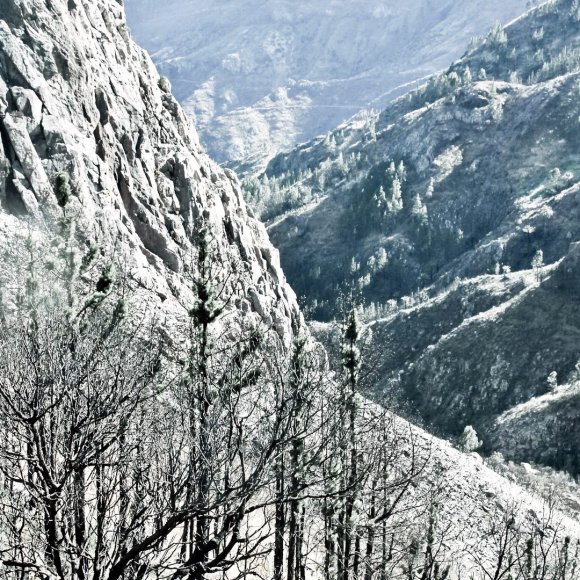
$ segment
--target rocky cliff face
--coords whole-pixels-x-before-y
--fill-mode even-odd
[[[279,152],[327,131],[365,107],[379,108],[408,89],[401,86],[439,70],[458,57],[471,36],[485,33],[498,19],[505,23],[525,10],[526,0],[472,0],[468,2],[415,0],[399,1],[338,0],[322,3],[280,0],[221,0],[209,3],[202,0],[172,0],[162,3],[151,0],[126,0],[129,23],[138,41],[149,50],[161,71],[171,79],[178,98],[195,118],[202,140],[212,156],[220,162],[233,161],[237,164],[260,164]]]
[[[297,291],[309,298],[320,317],[331,316],[338,289],[352,284],[371,305],[367,315],[374,323],[376,346],[384,355],[379,387],[392,388],[411,400],[424,420],[453,435],[471,422],[482,432],[490,450],[499,449],[519,459],[543,461],[578,472],[578,440],[569,434],[578,423],[578,399],[574,389],[561,388],[558,396],[550,394],[549,374],[556,372],[560,386],[577,380],[575,366],[580,354],[577,338],[580,321],[576,284],[580,216],[578,212],[580,61],[578,51],[580,16],[576,2],[563,0],[542,6],[504,30],[500,26],[449,70],[377,115],[344,126],[327,136],[273,160],[262,183],[251,183],[253,196],[270,199],[271,238],[281,250],[284,268]],[[532,416],[543,425],[540,440]]]
[[[60,172],[70,173],[74,200],[86,236],[124,256],[131,276],[141,288],[167,308],[179,308],[187,297],[188,285],[183,277],[184,267],[192,253],[192,239],[201,218],[213,225],[224,261],[235,256],[244,263],[244,293],[238,297],[237,308],[258,313],[267,323],[272,324],[286,341],[300,324],[300,315],[293,292],[285,282],[276,251],[272,248],[262,225],[247,214],[238,181],[232,173],[219,169],[200,148],[197,135],[172,95],[168,80],[160,77],[147,55],[131,41],[121,3],[112,0],[0,0],[0,225],[4,241],[31,222],[38,224],[56,212],[55,177]]]

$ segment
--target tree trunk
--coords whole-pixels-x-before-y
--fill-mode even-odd
[[[276,498],[277,498],[275,510],[275,535],[274,558],[274,580],[283,580],[283,575],[284,550],[285,530],[286,523],[285,518],[285,510],[284,497],[285,489],[284,480],[285,474],[284,457],[282,453],[277,460],[276,469]]]
[[[353,578],[356,580],[359,578],[360,560],[361,538],[359,529],[356,527],[355,536],[354,558],[353,565]]]
[[[377,480],[376,476],[373,480],[371,491],[371,502],[369,516],[369,522],[367,536],[365,558],[365,571],[364,580],[372,580],[373,572],[373,565],[372,561],[374,548],[374,542],[375,532],[374,521],[377,515],[376,510],[376,499],[375,495],[376,491]]]
[[[85,507],[86,503],[85,492],[85,474],[84,469],[80,469],[75,473],[74,480],[75,514],[74,515],[74,532],[75,542],[78,553],[77,575],[80,580],[84,580],[88,571],[88,559],[85,551],[86,541],[86,524]]]

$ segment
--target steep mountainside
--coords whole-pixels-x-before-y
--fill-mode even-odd
[[[260,164],[278,152],[327,131],[365,107],[381,107],[405,90],[403,86],[442,68],[458,56],[470,37],[484,32],[499,19],[505,22],[519,15],[526,5],[525,0],[478,0],[467,2],[422,0],[398,1],[336,0],[330,2],[234,0],[220,0],[215,2],[172,0],[162,3],[151,0],[126,0],[129,23],[138,41],[148,49],[161,71],[172,81],[178,98],[195,118],[203,142],[218,161],[240,164]]]
[[[158,75],[148,56],[131,41],[121,4],[111,1],[89,2],[72,1],[6,0],[0,1],[0,163],[0,225],[4,240],[14,232],[22,232],[29,220],[53,213],[58,204],[53,188],[58,172],[70,173],[75,207],[80,212],[85,236],[125,256],[128,269],[137,284],[166,309],[184,306],[189,286],[183,272],[192,253],[192,239],[200,217],[214,225],[224,260],[237,255],[245,262],[244,295],[239,295],[238,308],[254,311],[277,327],[286,341],[301,322],[293,291],[287,286],[279,266],[278,255],[269,242],[263,226],[247,215],[237,179],[214,164],[200,148],[196,134],[170,91],[169,83]]]
[[[385,353],[380,382],[411,398],[423,418],[449,433],[456,433],[471,422],[482,432],[489,449],[500,449],[522,460],[540,460],[579,472],[578,396],[573,387],[553,390],[552,371],[561,385],[575,380],[575,367],[580,355],[580,311],[578,300],[579,180],[580,12],[575,0],[562,0],[542,5],[504,30],[499,26],[450,69],[377,115],[361,118],[272,161],[264,178],[247,182],[250,199],[271,222],[269,233],[282,253],[283,266],[298,293],[305,295],[319,318],[332,317],[338,291],[354,285],[369,305],[366,316],[374,322],[376,345]]]
[[[241,290],[231,305],[248,316],[257,316],[273,327],[287,344],[303,322],[293,292],[286,283],[264,227],[246,213],[238,181],[232,173],[219,169],[200,148],[192,127],[144,52],[130,41],[121,5],[114,0],[0,0],[0,235],[5,249],[29,231],[45,232],[58,208],[56,175],[65,172],[71,175],[72,197],[65,209],[76,214],[86,238],[118,256],[144,297],[168,319],[188,304],[187,263],[193,249],[198,217],[211,224],[220,245],[220,260],[238,259]],[[404,505],[416,513],[437,499],[449,538],[441,539],[443,553],[461,552],[455,565],[470,563],[464,559],[466,543],[482,561],[494,554],[493,537],[486,530],[498,521],[510,521],[513,508],[527,533],[546,523],[541,498],[485,467],[477,455],[467,455],[395,417],[396,430],[407,436],[405,460],[426,464],[420,479],[412,484]],[[580,536],[576,522],[559,512],[550,526],[574,537]],[[426,522],[417,520],[410,527],[408,510],[399,515],[407,533],[425,532]],[[157,506],[146,505],[154,531],[159,532]],[[151,578],[160,576],[157,570],[144,567],[130,577]],[[109,487],[100,497],[112,495],[112,519],[118,523],[118,502]],[[43,562],[31,561],[32,574],[52,578],[57,574],[43,574]],[[173,439],[171,427],[160,423],[158,436]],[[163,500],[170,504],[170,493],[162,481]],[[20,535],[23,545],[34,543],[28,536]],[[262,442],[252,441],[250,452],[259,448]],[[92,506],[95,502],[92,493],[86,492]],[[41,554],[46,547],[31,546]],[[11,483],[9,495],[18,495]],[[72,578],[73,574],[61,574],[57,577]],[[31,501],[27,513],[35,511]],[[573,500],[567,507],[576,510]]]

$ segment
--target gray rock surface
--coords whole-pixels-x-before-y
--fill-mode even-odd
[[[49,219],[58,210],[54,187],[57,173],[69,172],[85,236],[126,257],[128,270],[135,281],[159,302],[167,300],[178,308],[187,302],[188,284],[184,275],[184,264],[192,254],[192,241],[199,218],[203,217],[214,227],[224,260],[239,259],[244,263],[244,287],[250,290],[239,296],[238,308],[256,311],[265,320],[274,324],[287,343],[302,319],[294,296],[280,268],[278,253],[271,246],[263,226],[247,214],[237,177],[214,164],[200,147],[197,134],[172,95],[167,81],[160,77],[146,53],[131,41],[121,3],[111,0],[88,1],[0,0],[0,226],[4,237],[25,229],[28,223]]]

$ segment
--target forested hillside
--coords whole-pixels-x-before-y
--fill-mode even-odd
[[[382,387],[393,387],[403,400],[410,397],[421,417],[448,433],[459,433],[468,422],[476,424],[490,450],[499,449],[521,460],[535,459],[578,471],[578,396],[574,369],[579,358],[578,340],[577,275],[579,141],[579,65],[580,14],[575,0],[562,0],[541,5],[505,29],[499,26],[473,44],[462,59],[421,88],[401,98],[379,114],[363,116],[324,137],[275,158],[261,179],[247,179],[248,200],[269,223],[269,234],[282,254],[282,264],[294,287],[321,321],[334,317],[338,297],[351,288],[362,297],[368,321],[375,320],[377,347],[384,355]],[[535,406],[528,401],[549,393],[551,373],[557,374],[558,393]],[[542,431],[529,431],[529,424],[542,424]],[[508,437],[505,420],[514,426]],[[517,416],[509,411],[519,404]],[[539,436],[546,445],[536,445]]]

